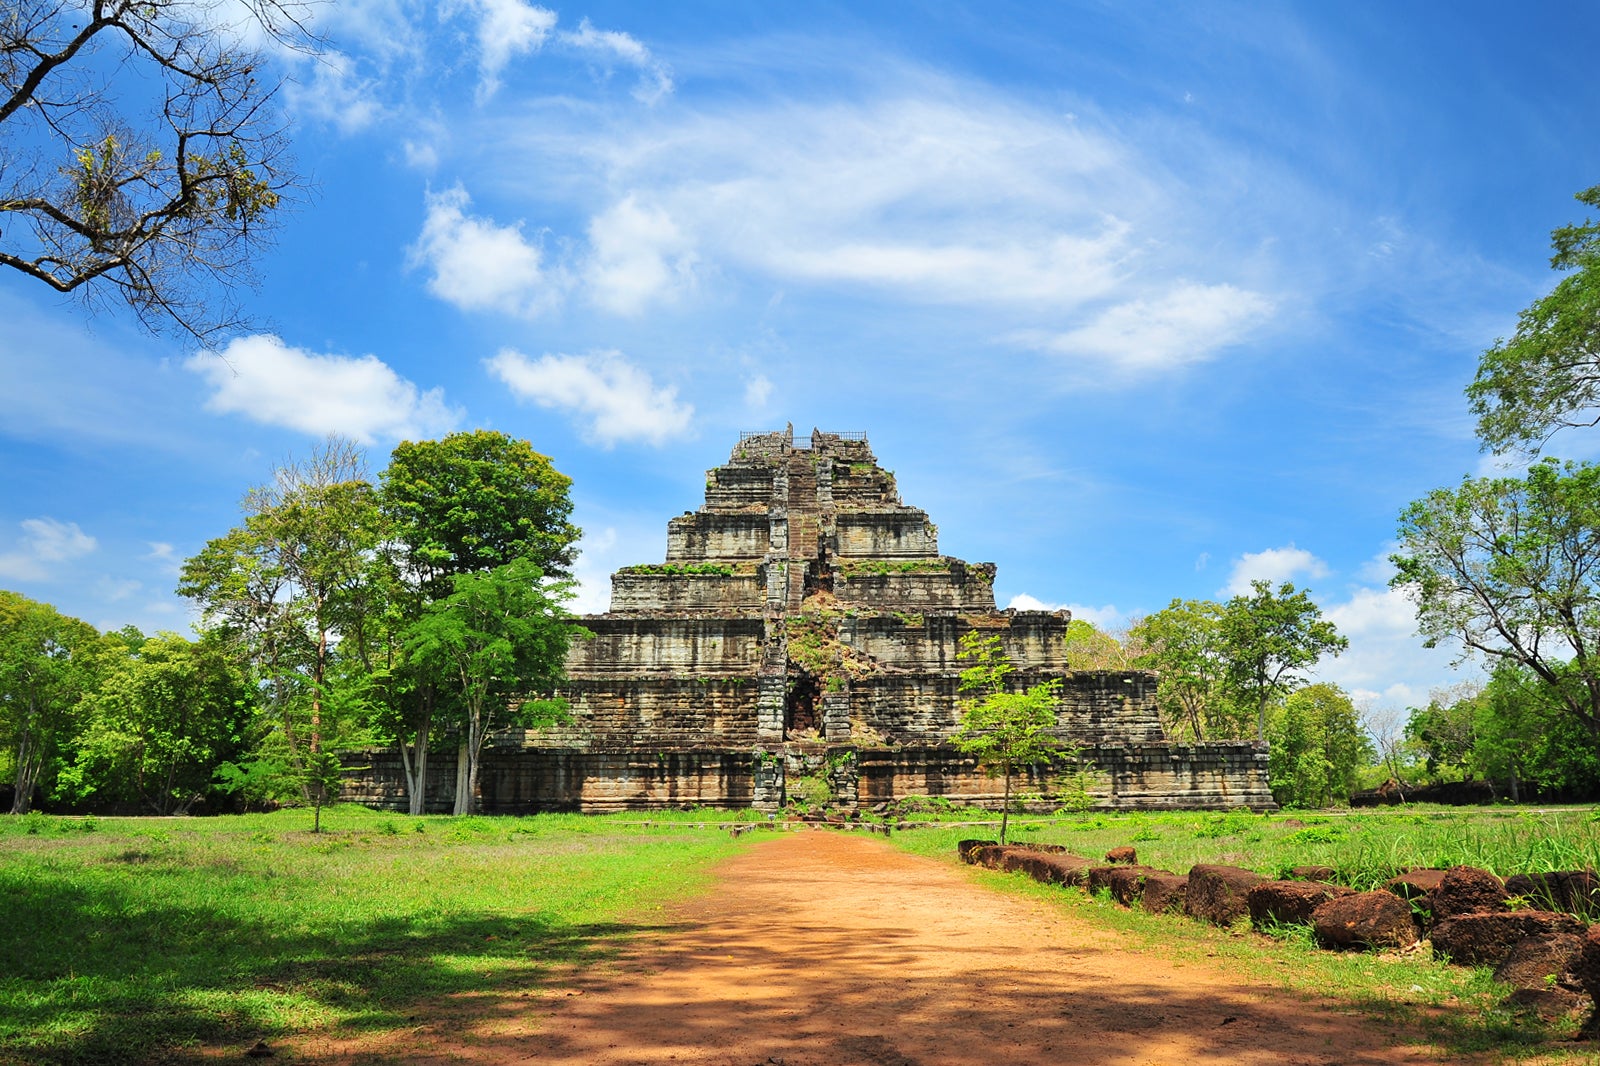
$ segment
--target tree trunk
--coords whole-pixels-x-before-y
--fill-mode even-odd
[[[1011,790],[1011,768],[1008,763],[1004,769],[1004,788],[1002,812],[1002,821],[1000,835],[1000,845],[1006,844]]]
[[[22,733],[16,754],[16,770],[14,779],[15,791],[11,813],[17,815],[26,814],[31,808],[32,795],[36,784],[41,762],[38,751],[39,745],[34,741],[32,730],[25,728]]]
[[[406,782],[409,814],[415,816],[425,813],[428,751],[428,738],[431,726],[431,714],[419,725],[414,740],[409,744],[402,739],[397,740]]]
[[[455,795],[452,813],[457,816],[470,813],[468,750],[468,742],[464,737],[460,742],[457,753]]]

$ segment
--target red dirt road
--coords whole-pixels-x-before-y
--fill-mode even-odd
[[[1172,962],[1037,902],[1002,895],[973,884],[965,870],[898,851],[879,839],[815,831],[773,836],[722,865],[714,891],[678,909],[679,930],[636,950],[619,965],[573,975],[569,985],[536,998],[455,1002],[396,1047],[303,1047],[300,1054],[349,1062],[436,1062],[564,1064],[711,1064],[715,1066],[924,1066],[1238,1064],[1389,1064],[1439,1061],[1437,1050],[1395,1045],[1378,1023],[1245,982],[1210,962]]]

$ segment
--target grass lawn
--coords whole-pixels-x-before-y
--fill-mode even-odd
[[[630,938],[661,932],[663,906],[702,887],[708,866],[740,845],[715,827],[719,814],[654,813],[612,817],[410,818],[345,806],[324,812],[324,834],[310,834],[310,812],[201,819],[104,819],[33,816],[0,819],[0,896],[6,911],[0,938],[0,1064],[179,1062],[208,1046],[238,1047],[295,1033],[383,1031],[405,1025],[409,1007],[424,999],[466,991],[511,993],[540,987],[557,967],[605,959]]]
[[[1506,874],[1600,866],[1600,822],[1588,807],[1537,812],[1510,808],[1408,808],[1342,813],[1287,812],[1267,816],[1244,813],[1083,814],[1052,818],[1012,817],[1012,841],[1060,844],[1079,856],[1096,858],[1115,846],[1134,844],[1141,863],[1184,874],[1197,862],[1236,864],[1275,877],[1298,865],[1334,866],[1339,880],[1359,888],[1372,888],[1405,867],[1471,864]],[[1177,959],[1226,958],[1231,970],[1312,997],[1325,997],[1383,1020],[1397,1022],[1455,1052],[1490,1051],[1514,1061],[1595,1062],[1593,1043],[1568,1044],[1583,1019],[1568,1019],[1549,1025],[1505,1007],[1508,988],[1493,981],[1490,969],[1456,967],[1435,961],[1429,952],[1341,953],[1317,949],[1305,927],[1284,927],[1264,936],[1241,926],[1227,931],[1180,916],[1155,916],[1122,907],[1106,896],[1036,884],[1022,875],[974,869],[973,877],[1000,890],[1027,895],[1128,935],[1135,944]],[[893,835],[900,848],[954,862],[958,839],[992,837],[997,827],[932,825]]]

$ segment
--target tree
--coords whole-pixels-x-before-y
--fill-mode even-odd
[[[1499,341],[1482,355],[1475,379],[1466,389],[1471,407],[1478,418],[1478,434],[1485,446],[1498,452],[1521,445],[1541,446],[1560,427],[1596,425],[1600,420],[1600,223],[1586,219],[1583,223],[1559,228],[1552,233],[1552,269],[1571,271],[1553,290],[1520,313],[1516,332],[1510,341]],[[1579,201],[1600,208],[1599,184],[1576,195]]]
[[[74,801],[135,802],[157,815],[184,814],[212,788],[214,771],[221,762],[237,757],[253,707],[244,677],[217,640],[189,641],[175,634],[167,633],[134,642],[119,642],[124,650],[105,665],[98,687],[85,698],[86,725],[73,742],[73,762],[61,771],[61,792]]]
[[[1399,518],[1400,551],[1390,557],[1398,569],[1390,585],[1404,589],[1416,605],[1419,631],[1430,648],[1447,639],[1460,641],[1466,653],[1481,653],[1492,662],[1510,662],[1531,670],[1600,747],[1600,529],[1600,467],[1547,460],[1534,464],[1526,477],[1466,478],[1457,489],[1438,489],[1408,507]]]
[[[1287,693],[1303,681],[1299,672],[1314,665],[1324,654],[1340,654],[1349,645],[1332,624],[1321,617],[1321,611],[1306,592],[1285,581],[1275,591],[1267,580],[1254,580],[1251,595],[1235,595],[1224,606],[1218,629],[1227,661],[1226,683],[1240,698],[1257,709],[1257,739],[1265,739],[1266,708],[1273,698]]]
[[[1325,683],[1310,685],[1290,693],[1273,715],[1267,732],[1271,745],[1269,756],[1269,775],[1276,798],[1285,806],[1322,807],[1346,802],[1357,787],[1360,768],[1374,753],[1349,696],[1337,686]]]
[[[1007,681],[1015,668],[1005,654],[1000,638],[973,630],[962,636],[958,657],[971,663],[960,675],[959,691],[975,694],[964,702],[960,725],[950,740],[960,751],[976,755],[981,766],[1004,777],[1000,843],[1006,840],[1014,770],[1048,761],[1064,753],[1063,743],[1052,733],[1057,723],[1059,678],[1051,679],[1019,692],[1009,690]]]
[[[244,27],[229,27],[218,4],[207,0],[11,0],[0,13],[0,263],[64,293],[77,293],[93,304],[115,298],[127,304],[146,328],[179,332],[205,342],[239,323],[229,293],[252,280],[252,261],[273,226],[284,198],[296,184],[262,51],[243,45]],[[307,6],[295,0],[250,0],[238,8],[274,44],[307,49],[313,43],[302,27]]]
[[[13,814],[27,813],[46,769],[75,731],[79,702],[93,686],[99,634],[86,623],[59,613],[55,608],[10,591],[0,590],[0,742],[7,746],[13,763]]]
[[[1158,672],[1157,701],[1169,729],[1196,741],[1233,735],[1237,730],[1225,686],[1228,662],[1220,631],[1224,608],[1216,602],[1173,599],[1167,607],[1142,618],[1130,628],[1130,639],[1142,648],[1133,665]]]
[[[381,477],[385,510],[393,517],[407,565],[422,581],[448,593],[451,575],[488,570],[518,560],[532,561],[550,578],[569,578],[581,530],[571,523],[571,479],[555,470],[549,458],[534,451],[530,443],[494,431],[480,430],[452,434],[440,440],[399,443]]]
[[[1483,717],[1484,686],[1470,681],[1433,691],[1426,707],[1410,709],[1404,732],[1423,759],[1427,774],[1436,779],[1449,770],[1459,770],[1465,779],[1471,779],[1477,772],[1478,729]]]
[[[514,714],[523,725],[550,724],[565,714],[564,701],[522,698],[526,692],[552,689],[561,677],[570,641],[583,632],[559,607],[571,595],[569,582],[545,583],[541,569],[523,558],[483,573],[463,573],[452,576],[453,594],[429,605],[407,631],[407,653],[415,664],[436,678],[451,678],[465,710],[462,752],[467,770],[464,787],[457,788],[455,814],[471,814],[474,808],[482,747],[502,711]]]
[[[1116,634],[1099,629],[1091,623],[1080,619],[1072,619],[1068,624],[1065,635],[1067,664],[1071,670],[1104,670],[1109,671],[1126,670],[1131,667],[1134,657],[1129,648],[1126,633],[1121,640]]]
[[[580,530],[571,523],[570,478],[559,473],[529,442],[489,430],[456,433],[437,441],[401,442],[381,476],[383,505],[397,550],[396,581],[390,601],[397,626],[403,627],[420,619],[431,603],[454,594],[454,576],[488,571],[518,560],[529,561],[550,578],[569,577]],[[389,728],[400,753],[412,814],[422,814],[430,740],[441,701],[441,679],[398,662]],[[466,736],[458,748],[457,796],[467,792]]]
[[[385,559],[379,550],[388,532],[374,486],[364,477],[364,459],[356,447],[333,437],[307,461],[280,466],[270,484],[251,491],[244,503],[244,524],[208,544],[184,565],[178,592],[201,603],[204,624],[216,629],[266,686],[289,763],[298,772],[304,771],[306,758],[322,750],[326,736],[324,707],[337,657],[361,660],[375,628],[372,586],[381,581]]]

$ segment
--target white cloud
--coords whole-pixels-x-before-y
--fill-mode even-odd
[[[69,561],[86,556],[97,549],[97,540],[84,532],[77,524],[42,516],[23,520],[19,524],[23,534],[14,548],[0,554],[0,578],[22,581],[35,581],[48,579],[52,564]]]
[[[640,80],[634,91],[634,97],[647,104],[653,104],[673,90],[673,81],[669,68],[655,58],[643,44],[627,33],[596,30],[586,17],[580,21],[578,32],[560,33],[560,39],[564,44],[602,59],[620,61],[640,70]]]
[[[1413,706],[1426,701],[1428,690],[1477,674],[1477,668],[1469,665],[1457,672],[1452,663],[1456,655],[1448,648],[1426,649],[1416,634],[1415,607],[1402,589],[1356,588],[1347,601],[1326,607],[1323,614],[1349,642],[1349,648],[1337,658],[1324,658],[1316,668],[1315,679],[1341,685],[1357,700],[1389,706]]]
[[[1069,611],[1072,619],[1084,621],[1103,631],[1119,630],[1126,627],[1128,620],[1126,613],[1114,605],[1109,604],[1098,606],[1063,603],[1047,603],[1025,592],[1013,596],[1005,608],[1023,611]]]
[[[161,571],[176,575],[181,569],[182,561],[178,556],[174,545],[167,542],[148,542],[149,551],[143,558],[147,561],[156,563]]]
[[[1120,132],[1018,102],[977,86],[904,69],[877,74],[885,87],[838,103],[740,102],[615,121],[596,139],[589,111],[573,125],[542,111],[540,123],[498,122],[478,139],[496,145],[493,165],[507,174],[551,174],[550,188],[582,189],[587,220],[577,279],[596,305],[629,315],[747,273],[780,290],[800,284],[915,303],[970,308],[993,315],[992,335],[1079,361],[1145,374],[1206,359],[1264,326],[1282,301],[1251,278],[1274,276],[1257,235],[1219,229],[1212,217],[1228,213],[1192,188],[1173,189]]]
[[[338,51],[326,50],[298,65],[297,75],[286,83],[284,89],[287,102],[296,111],[333,126],[346,135],[360,131],[384,116],[385,110],[378,96],[378,80],[357,74],[357,60]]]
[[[468,0],[461,4],[451,4],[446,9],[447,13],[466,8],[478,17],[475,34],[478,51],[479,82],[477,88],[477,98],[480,103],[486,102],[500,89],[502,73],[514,57],[537,52],[541,49],[556,25],[558,16],[554,11],[518,0]]]
[[[1255,553],[1245,553],[1235,561],[1227,585],[1220,591],[1222,595],[1246,595],[1250,593],[1252,580],[1264,580],[1274,585],[1302,576],[1314,579],[1327,576],[1329,571],[1324,562],[1309,552],[1291,544],[1285,547],[1270,549]]]
[[[591,301],[618,314],[638,314],[651,301],[670,300],[693,286],[695,254],[680,229],[663,210],[643,206],[630,195],[590,221],[589,238],[592,251],[584,272]]]
[[[645,441],[658,445],[688,432],[694,407],[678,403],[676,387],[657,387],[647,372],[611,350],[583,355],[548,354],[535,361],[512,349],[504,349],[485,363],[492,375],[506,384],[517,398],[532,401],[545,408],[563,409],[585,420],[585,436],[607,447],[623,441]]]
[[[205,406],[213,412],[241,414],[258,423],[281,426],[320,436],[335,432],[361,442],[417,436],[428,437],[454,428],[462,418],[462,410],[447,405],[440,387],[423,392],[374,355],[355,357],[317,354],[287,345],[276,336],[264,334],[234,339],[220,354],[198,353],[185,362],[185,368],[202,376],[213,390]]]
[[[574,614],[599,614],[609,610],[611,589],[610,576],[615,568],[625,564],[614,561],[615,550],[618,544],[618,536],[615,527],[606,527],[596,531],[587,529],[577,546],[579,554],[574,569],[574,577],[577,583],[576,597],[568,606]]]
[[[1055,335],[1030,330],[1013,335],[1023,345],[1066,355],[1081,355],[1104,361],[1126,371],[1146,371],[1200,362],[1218,349],[1237,342],[1270,317],[1274,303],[1260,294],[1225,284],[1201,285],[1179,280],[1174,287],[1159,295],[1134,299],[1111,306],[1083,326]]]
[[[412,265],[425,265],[431,272],[427,285],[432,293],[464,310],[495,310],[531,317],[551,308],[560,298],[560,280],[543,272],[541,249],[524,238],[520,223],[503,227],[492,221],[467,214],[471,199],[460,184],[440,193],[429,193],[426,198],[427,212],[417,243],[408,251]]]
[[[744,394],[744,400],[746,407],[756,412],[764,412],[767,408],[773,389],[773,384],[765,375],[759,374],[747,381]]]

